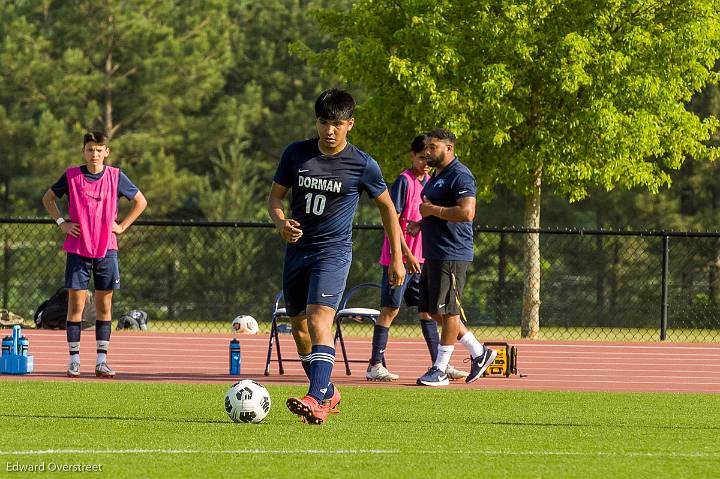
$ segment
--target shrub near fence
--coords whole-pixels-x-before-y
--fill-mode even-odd
[[[718,341],[720,337],[720,233],[685,233],[541,230],[541,339],[652,341],[664,338],[676,341]],[[115,296],[114,319],[133,308],[147,310],[151,329],[170,331],[229,331],[230,321],[239,314],[252,314],[267,331],[274,296],[280,290],[284,245],[269,223],[139,221],[120,238],[121,289]],[[521,245],[523,230],[477,227],[475,235],[475,259],[469,274],[463,301],[471,328],[482,338],[511,339],[519,338],[523,280]],[[0,298],[3,307],[30,320],[36,307],[62,284],[65,261],[60,232],[50,220],[0,219]],[[354,230],[353,263],[347,284],[380,280],[380,268],[377,262],[383,229],[374,225],[358,225]],[[403,309],[392,330],[394,337],[416,337],[421,333],[415,319],[415,311]],[[373,288],[355,296],[351,305],[378,307],[379,295]],[[370,327],[358,326],[353,333],[370,335]]]

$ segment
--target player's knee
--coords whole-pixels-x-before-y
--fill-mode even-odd
[[[397,316],[399,312],[399,308],[383,307],[381,309],[381,313],[376,324],[386,327],[390,327],[393,321]]]

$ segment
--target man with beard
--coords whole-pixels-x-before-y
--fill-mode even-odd
[[[477,380],[494,360],[497,352],[483,346],[466,327],[461,320],[462,311],[461,298],[468,268],[473,260],[473,235],[472,222],[474,218],[476,201],[476,185],[474,177],[470,171],[455,155],[455,135],[447,129],[438,128],[427,133],[425,152],[428,165],[435,168],[435,172],[423,188],[420,209],[425,261],[420,280],[420,311],[427,311],[441,324],[442,330],[437,357],[432,367],[418,379],[418,384],[430,386],[444,386],[450,384],[446,371],[457,339],[469,350],[472,362],[470,372],[466,379],[467,384]]]
[[[418,307],[420,275],[424,258],[422,252],[422,234],[420,230],[421,215],[419,209],[421,202],[421,192],[429,177],[429,168],[425,156],[425,135],[419,135],[412,140],[410,153],[411,167],[402,172],[392,185],[390,195],[395,207],[403,233],[401,243],[407,274],[402,286],[394,288],[390,285],[388,272],[391,259],[389,238],[385,235],[379,261],[383,269],[380,300],[381,314],[374,328],[371,355],[366,373],[366,379],[376,381],[393,381],[399,379],[398,375],[391,372],[382,364],[388,341],[391,324],[398,314],[403,300],[408,307]],[[436,361],[440,338],[437,323],[426,311],[418,310],[418,317],[431,359],[431,365]],[[469,376],[467,372],[458,370],[448,364],[446,373],[451,380],[463,379]]]

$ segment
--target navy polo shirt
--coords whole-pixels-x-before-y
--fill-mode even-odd
[[[427,216],[421,221],[423,238],[423,254],[427,260],[446,260],[473,261],[473,239],[472,222],[450,222],[435,216]],[[474,177],[468,168],[456,158],[438,174],[432,176],[423,189],[422,196],[435,205],[445,207],[456,207],[459,199],[466,197],[476,197],[476,185]]]

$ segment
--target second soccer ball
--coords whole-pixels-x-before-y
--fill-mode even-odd
[[[232,322],[233,329],[239,333],[243,334],[257,334],[259,330],[258,322],[251,316],[247,315],[240,315],[235,318]]]

